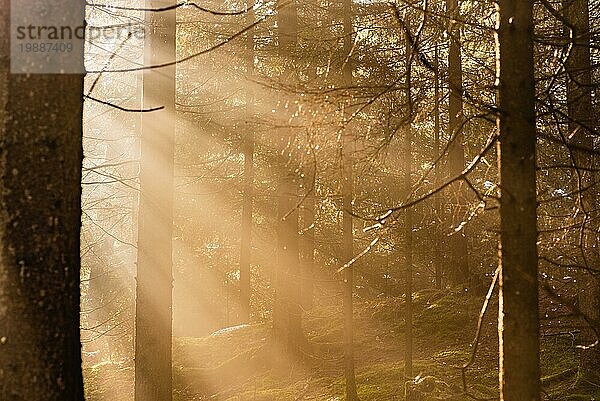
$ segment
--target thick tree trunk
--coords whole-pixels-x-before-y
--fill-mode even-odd
[[[254,97],[251,91],[251,86],[248,84],[248,90],[246,94],[246,116],[247,122],[246,127],[242,141],[242,149],[244,157],[244,177],[242,213],[242,225],[240,259],[240,304],[241,314],[240,319],[242,323],[246,323],[250,322],[251,276],[252,240],[253,206],[254,166],[254,129],[252,121],[254,116]],[[247,79],[250,79],[254,73],[254,28],[247,32],[246,45],[247,54],[246,67]],[[249,25],[253,24],[255,18],[253,9],[248,12],[247,20]]]
[[[0,399],[14,401],[83,401],[80,346],[80,255],[83,75],[9,75],[9,41],[10,1],[2,1],[0,8],[0,125]],[[84,18],[83,8],[67,0],[56,2],[55,6],[68,8],[73,12],[80,12],[82,25]],[[80,66],[83,72],[83,54],[78,54]]]
[[[499,160],[501,197],[500,208],[501,223],[499,316],[500,396],[502,401],[536,401],[540,399],[538,288],[536,205],[536,173],[535,87],[533,63],[533,0],[500,0],[498,43],[499,104],[500,112],[498,121],[500,135]]]
[[[448,130],[452,141],[448,149],[448,172],[452,178],[461,173],[464,168],[465,154],[463,144],[464,140],[463,129],[464,118],[463,113],[462,88],[462,65],[460,44],[461,38],[459,21],[460,17],[458,0],[446,0],[446,12],[449,19],[448,32],[449,39],[448,62],[449,110],[449,119]],[[449,257],[449,265],[451,269],[449,277],[454,285],[468,286],[468,278],[469,274],[468,263],[467,240],[463,229],[449,237],[450,252]],[[452,225],[456,226],[459,222],[454,217],[462,218],[463,214],[464,190],[460,182],[451,187],[454,200]]]
[[[571,54],[566,63],[567,80],[567,103],[569,122],[569,136],[573,135],[573,142],[576,146],[592,149],[594,145],[592,130],[596,129],[596,120],[593,113],[591,72],[589,11],[588,0],[565,0],[563,4],[565,17],[574,28]],[[582,245],[582,263],[589,269],[598,269],[599,258],[596,235],[598,229],[597,192],[593,171],[594,157],[590,153],[573,151],[576,170],[575,186],[582,190],[578,199],[579,207],[584,213],[580,214],[583,218],[581,222],[584,234]],[[580,288],[579,301],[580,308],[590,322],[600,329],[600,283],[597,277],[587,271],[581,271],[579,281]],[[600,350],[598,346],[581,351],[580,367],[584,375],[597,372],[600,365]],[[597,341],[593,328],[585,327],[582,332],[582,340],[585,346]]]
[[[164,106],[163,110],[144,114],[142,120],[141,160],[140,165],[140,192],[136,301],[135,359],[135,401],[170,401],[172,397],[172,285],[173,168],[175,116],[175,65],[164,68],[145,70],[143,102],[145,108]],[[144,65],[154,65],[175,60],[175,10],[163,12],[147,12],[147,24]],[[172,0],[148,0],[147,7],[160,8],[174,4]]]

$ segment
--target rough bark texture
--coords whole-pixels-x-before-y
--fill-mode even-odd
[[[573,135],[573,143],[579,147],[593,149],[593,130],[597,128],[597,122],[593,112],[591,76],[589,10],[588,0],[565,0],[563,4],[565,17],[573,27],[572,47],[570,56],[566,63],[567,81],[567,103],[569,122],[569,136]],[[596,235],[598,229],[597,192],[594,175],[591,170],[594,166],[594,156],[588,152],[573,151],[573,157],[577,170],[575,176],[575,186],[582,191],[578,199],[578,206],[584,213],[577,214],[584,217],[579,222],[583,228],[581,264],[590,269],[598,269],[598,245]],[[586,271],[582,271],[578,280],[580,285],[579,305],[586,318],[600,330],[600,284],[598,277]],[[583,374],[597,374],[600,367],[600,351],[599,346],[581,351],[581,368]],[[586,345],[596,342],[596,336],[591,328],[584,324],[582,332],[582,342]]]
[[[446,8],[449,19],[447,32],[449,36],[448,65],[449,109],[449,120],[448,129],[451,143],[448,149],[448,172],[451,178],[461,173],[465,166],[465,160],[463,126],[464,120],[462,94],[462,65],[460,43],[460,17],[458,0],[446,0]],[[468,263],[467,241],[464,230],[449,236],[450,251],[449,256],[449,277],[453,285],[460,285],[466,288],[469,274]],[[464,189],[460,182],[451,187],[453,203],[452,224],[456,227],[464,216],[464,210],[462,204],[464,200]]]
[[[141,158],[140,169],[140,200],[138,230],[138,247],[136,299],[135,362],[135,401],[170,401],[172,396],[172,237],[173,215],[173,169],[175,114],[175,65],[165,68],[145,70],[143,102],[145,108],[164,106],[163,110],[143,114],[142,122]],[[148,12],[144,62],[146,66],[175,60],[175,10],[157,13]],[[158,8],[174,4],[172,0],[149,0],[147,7]]]
[[[536,206],[536,166],[535,151],[536,139],[534,98],[533,41],[532,0],[500,0],[500,8],[498,38],[498,49],[499,97],[500,115],[498,121],[500,136],[499,152],[501,200],[500,209],[501,223],[499,319],[500,395],[502,401],[535,401],[540,399],[538,288]]]
[[[0,399],[10,401],[83,401],[79,326],[80,318],[80,270],[79,247],[80,243],[83,81],[83,75],[9,75],[8,29],[10,8],[8,0],[0,4],[0,141]],[[75,7],[70,0],[56,1],[56,7]],[[81,9],[81,22],[85,18]]]

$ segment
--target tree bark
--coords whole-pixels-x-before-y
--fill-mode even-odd
[[[84,401],[81,366],[80,323],[80,250],[83,75],[75,74],[9,74],[10,64],[9,53],[10,1],[3,1],[0,7],[0,125],[0,399],[14,401]],[[56,1],[54,6],[68,8],[84,20],[83,6],[73,1]],[[83,54],[77,54],[80,68],[83,72]]]
[[[501,222],[499,315],[500,397],[502,401],[536,401],[540,399],[538,284],[536,208],[536,168],[535,87],[533,63],[533,0],[501,0],[499,7],[498,51],[499,107],[498,129],[500,134],[499,153],[500,186],[501,190],[500,213]]]
[[[145,113],[142,118],[141,160],[140,165],[140,202],[139,211],[136,301],[135,356],[135,401],[170,401],[172,397],[172,290],[173,284],[172,261],[173,191],[175,108],[175,65],[167,67],[145,70],[143,76],[143,103],[145,108],[164,106],[163,110]],[[150,66],[175,60],[175,10],[159,12],[146,12],[147,28],[145,42],[144,65]],[[173,0],[147,0],[148,8],[160,8],[174,4]]]

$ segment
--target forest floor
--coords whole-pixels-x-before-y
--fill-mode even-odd
[[[308,346],[299,361],[274,368],[268,353],[269,326],[257,324],[219,332],[204,338],[177,338],[174,342],[174,401],[222,400],[227,401],[298,401],[303,400],[342,401],[344,390],[342,348],[342,312],[340,306],[316,307],[304,317]],[[465,372],[463,381],[461,366],[470,360],[482,298],[447,292],[428,290],[414,294],[414,373],[418,376],[417,393],[421,396],[414,401],[497,399],[497,304],[490,304],[474,361]],[[355,308],[356,377],[359,397],[363,401],[404,400],[404,299],[386,297],[376,301],[357,301]],[[548,400],[600,400],[600,383],[590,383],[578,375],[576,350],[573,336],[561,333],[549,333],[541,339],[542,384]],[[119,374],[112,365],[101,365],[85,370],[87,401],[130,400],[132,374],[131,367],[122,367]]]

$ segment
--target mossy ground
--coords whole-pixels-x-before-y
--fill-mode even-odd
[[[309,400],[330,401],[343,400],[344,388],[342,357],[342,314],[339,306],[317,307],[304,317],[308,344],[301,361],[274,370],[264,354],[268,348],[269,330],[266,324],[256,324],[224,334],[202,338],[177,338],[174,342],[174,401],[216,400],[231,401],[286,401]],[[481,298],[447,292],[428,290],[414,294],[414,374],[425,378],[429,386],[423,394],[423,400],[472,400],[472,397],[497,399],[497,358],[496,305],[492,305],[484,323],[478,351],[474,362],[465,372],[467,395],[464,390],[460,366],[470,360]],[[404,364],[404,300],[400,298],[383,298],[375,301],[356,301],[355,313],[356,375],[359,396],[362,401],[403,400],[405,383]],[[577,354],[572,337],[557,335],[542,338],[541,349],[542,381],[549,400],[600,400],[600,386],[578,377]],[[85,369],[88,401],[131,400],[133,371],[114,365],[103,365]],[[121,388],[119,398],[108,397],[108,391]]]

